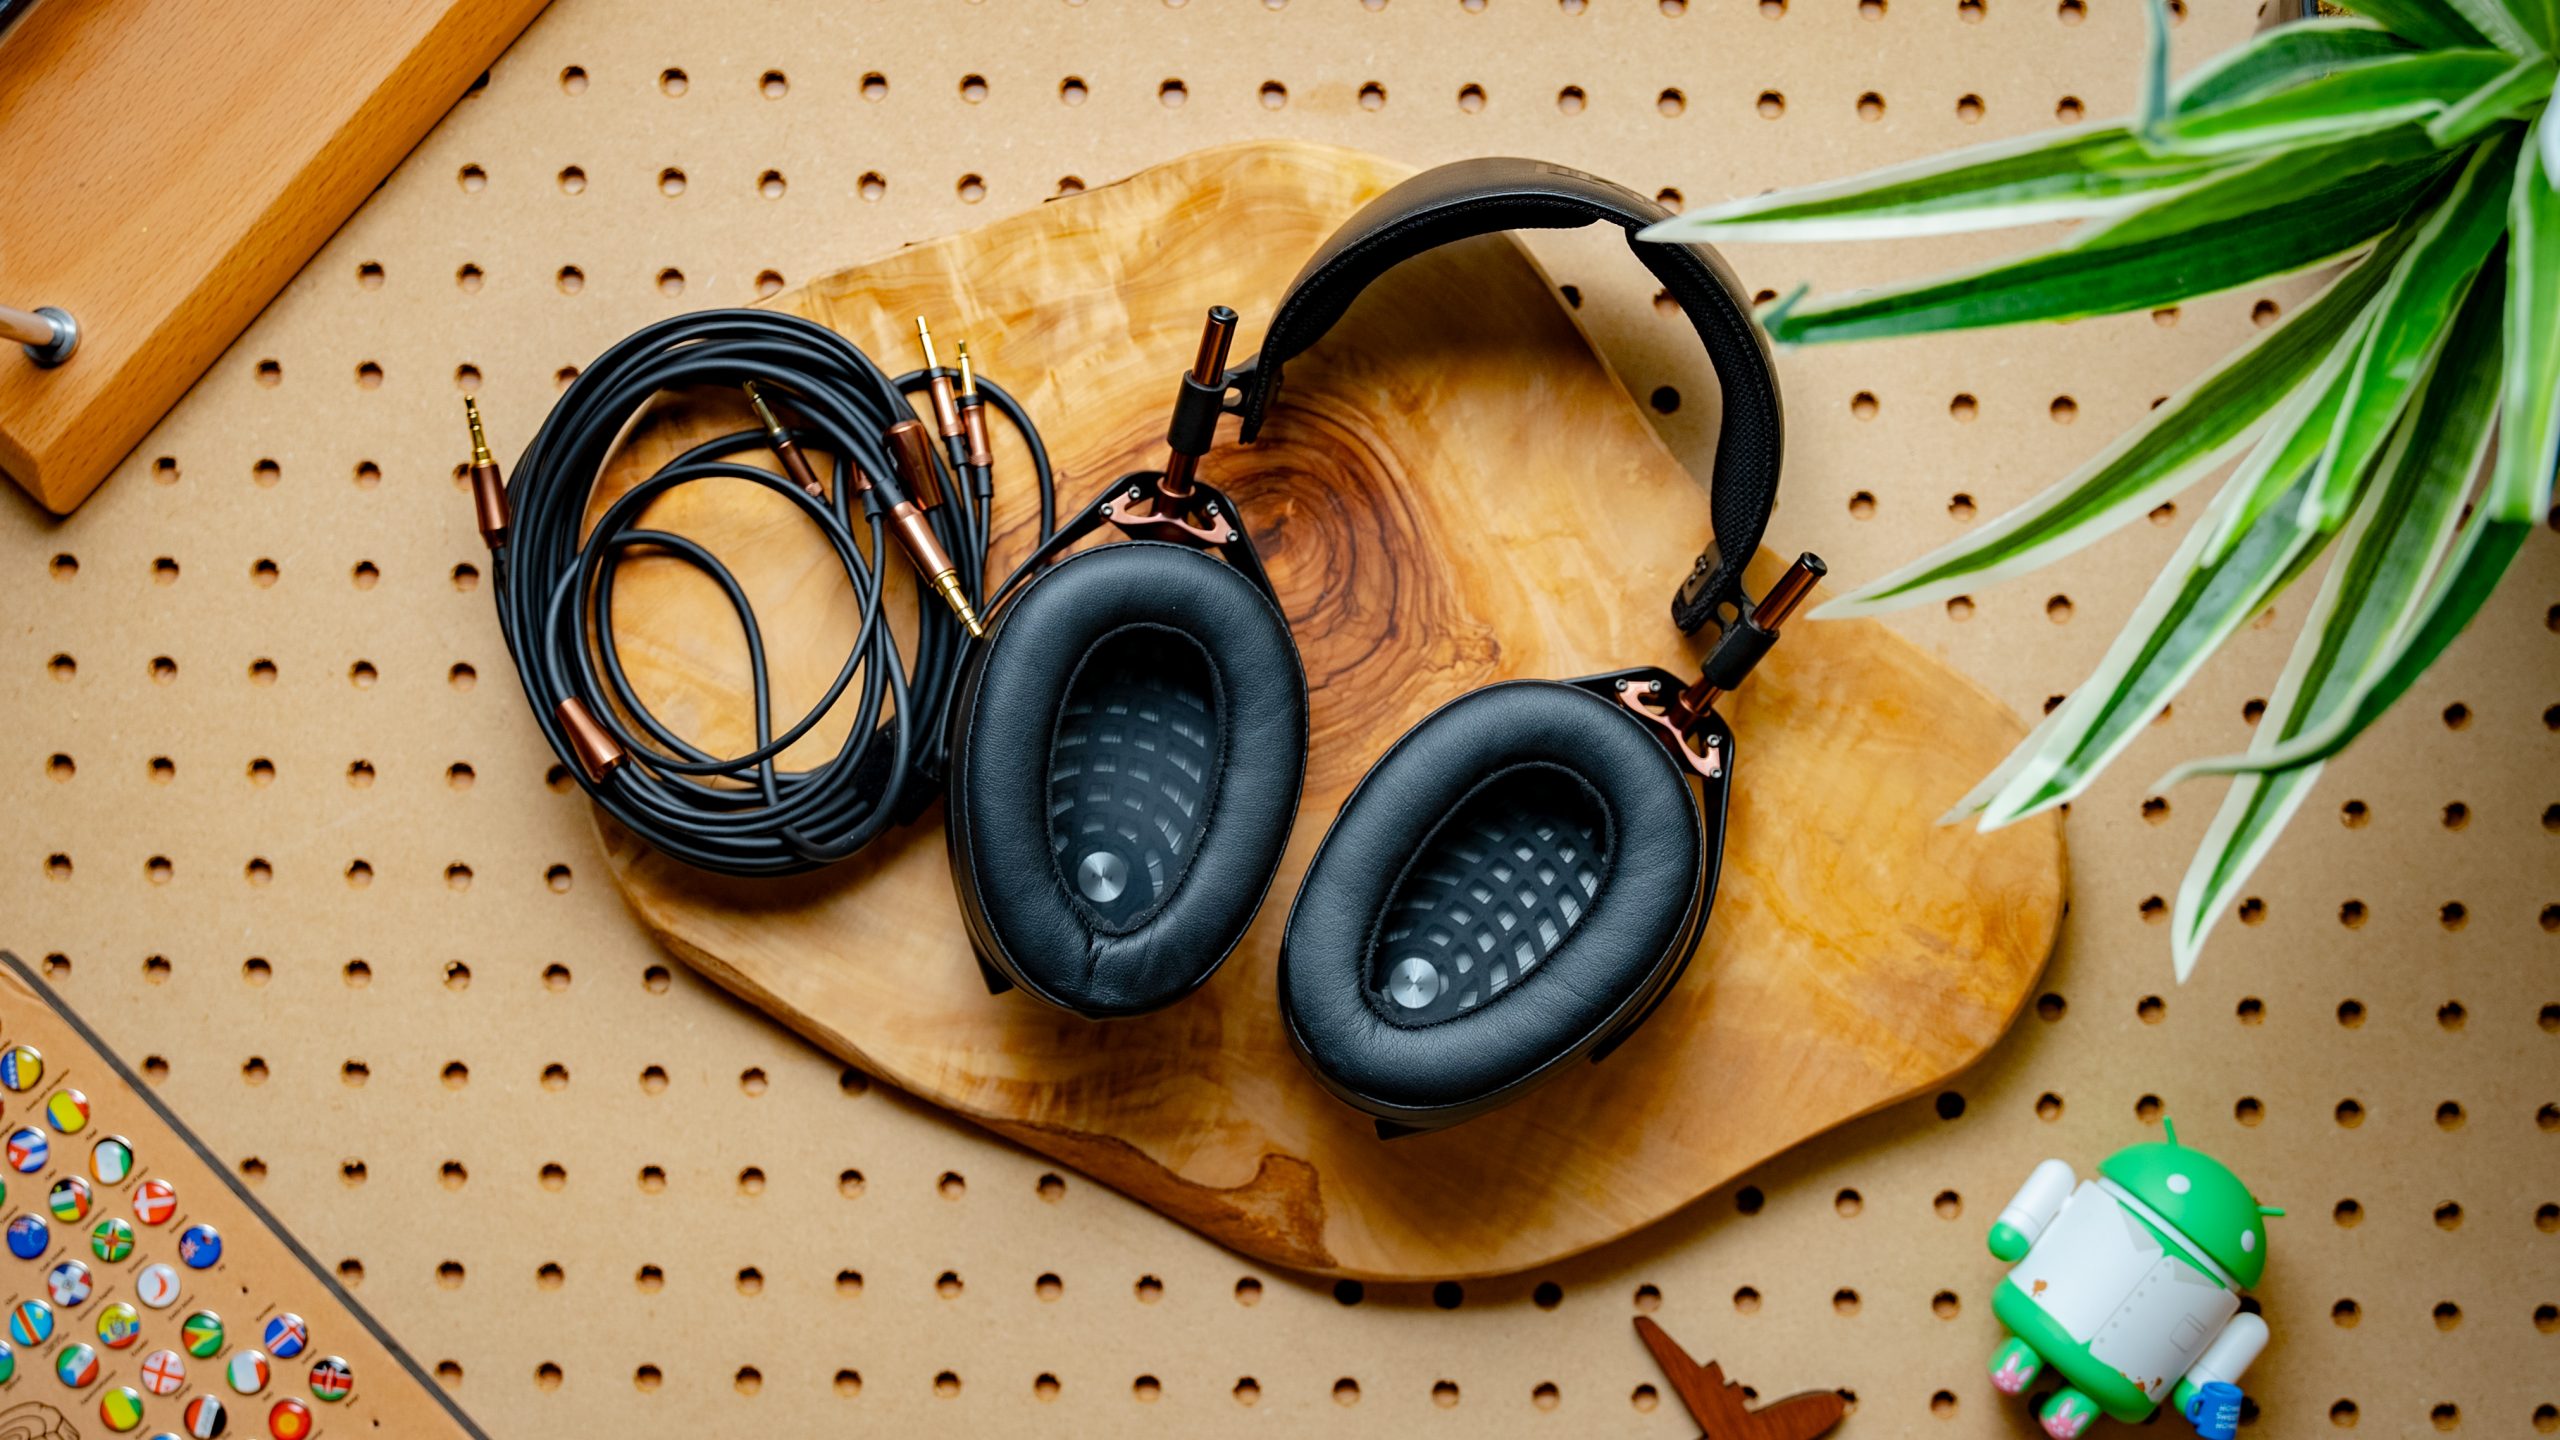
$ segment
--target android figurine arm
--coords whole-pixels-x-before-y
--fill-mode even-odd
[[[2218,1381],[2238,1387],[2243,1374],[2267,1346],[2270,1333],[2265,1321],[2257,1314],[2245,1311],[2233,1315],[2177,1384],[2171,1402],[2177,1413],[2186,1414],[2191,1396],[2204,1385]]]
[[[2000,1213],[1987,1238],[1988,1249],[1997,1259],[2012,1263],[2021,1260],[2057,1215],[2077,1184],[2077,1176],[2068,1163],[2055,1158],[2040,1163]]]

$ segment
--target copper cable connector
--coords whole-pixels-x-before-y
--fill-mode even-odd
[[[1236,312],[1221,304],[1209,310],[1189,378],[1201,386],[1217,386],[1223,381],[1237,320]],[[1176,502],[1187,501],[1192,494],[1192,483],[1199,457],[1176,451],[1170,454],[1159,488],[1165,499]]]
[[[768,404],[757,382],[751,380],[743,383],[742,388],[765,434],[766,442],[787,477],[812,498],[824,499],[826,492],[806,458]]]
[[[627,758],[625,750],[578,698],[570,697],[559,702],[555,708],[555,719],[566,739],[574,757],[591,783],[599,783]]]
[[[973,638],[983,638],[984,629],[958,577],[956,566],[940,544],[917,501],[900,499],[889,511],[890,526],[920,574],[926,577]],[[901,482],[913,490],[932,482],[931,443],[919,421],[906,420],[889,427],[888,435]]]
[[[920,509],[929,513],[945,502],[930,441],[920,423],[909,420],[894,425],[886,432],[894,468],[900,482]]]
[[[968,465],[982,469],[992,467],[992,458],[983,400],[978,397],[974,368],[965,339],[957,345],[957,365],[959,377],[960,416],[966,433]]]
[[[475,397],[465,396],[464,405],[471,446],[469,477],[478,529],[486,545],[493,550],[503,546],[510,524],[511,512],[501,471],[489,448]]]
[[[963,428],[957,412],[950,377],[942,371],[936,356],[929,327],[924,317],[918,316],[915,323],[928,377],[928,390],[933,413],[939,434],[946,439],[957,438],[963,434]]]

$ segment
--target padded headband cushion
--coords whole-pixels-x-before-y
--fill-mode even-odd
[[[1307,749],[1308,713],[1303,669],[1282,614],[1237,571],[1197,551],[1156,542],[1124,540],[1075,554],[1034,579],[1002,607],[955,725],[950,798],[954,873],[975,939],[1007,975],[1045,1001],[1096,1018],[1140,1013],[1177,1000],[1208,977],[1242,938],[1270,884],[1295,819]],[[1155,666],[1198,692],[1180,772],[1147,740],[1112,766],[1112,783],[1133,781],[1132,763],[1165,763],[1160,780],[1179,787],[1162,819],[1178,846],[1146,837],[1165,861],[1145,904],[1129,913],[1109,913],[1072,887],[1052,824],[1052,773],[1085,761],[1064,751],[1093,736],[1068,709],[1091,712],[1095,681],[1133,670],[1140,686]],[[1112,894],[1147,881],[1125,868],[1114,871]]]
[[[1364,1109],[1428,1122],[1432,1111],[1461,1111],[1499,1098],[1556,1060],[1587,1050],[1648,988],[1649,981],[1689,931],[1702,880],[1703,822],[1691,787],[1661,746],[1635,720],[1595,694],[1555,681],[1515,681],[1475,690],[1440,708],[1397,741],[1346,801],[1302,882],[1282,943],[1279,990],[1294,1042],[1332,1090]],[[1392,1014],[1377,985],[1384,920],[1416,861],[1472,797],[1525,771],[1570,775],[1601,812],[1601,879],[1563,943],[1516,982],[1452,1017],[1416,1027]]]
[[[1279,393],[1283,365],[1316,344],[1370,283],[1403,261],[1457,240],[1502,231],[1615,224],[1626,230],[1632,250],[1680,305],[1708,353],[1722,392],[1722,416],[1710,489],[1717,548],[1708,556],[1715,568],[1679,603],[1674,620],[1694,632],[1718,603],[1739,599],[1742,569],[1758,548],[1777,495],[1783,455],[1783,416],[1768,341],[1752,317],[1747,293],[1716,251],[1704,245],[1638,242],[1636,232],[1671,215],[1662,205],[1614,183],[1564,166],[1520,158],[1484,157],[1433,167],[1395,186],[1359,210],[1307,261],[1275,314],[1257,359],[1231,378],[1241,386],[1242,439],[1252,441]]]

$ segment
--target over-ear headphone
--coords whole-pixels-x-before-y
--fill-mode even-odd
[[[1306,681],[1285,621],[1232,501],[1192,475],[1222,413],[1236,413],[1250,442],[1279,394],[1283,364],[1315,345],[1371,281],[1404,260],[1451,241],[1504,230],[1616,224],[1698,329],[1725,402],[1709,497],[1716,534],[1670,606],[1683,632],[1715,620],[1721,633],[1698,680],[1647,666],[1576,679],[1503,681],[1450,700],[1394,743],[1345,800],[1301,883],[1282,941],[1278,995],[1294,1048],[1327,1088],[1393,1134],[1453,1124],[1502,1104],[1582,1058],[1602,1059],[1640,1025],[1687,966],[1715,893],[1735,741],[1711,704],[1746,675],[1823,569],[1807,554],[1756,603],[1741,584],[1777,494],[1784,425],[1769,350],[1735,278],[1707,247],[1634,243],[1665,211],[1624,188],[1561,166],[1483,158],[1435,168],[1398,185],[1359,211],[1304,267],[1276,313],[1257,359],[1227,368],[1234,313],[1215,309],[1169,425],[1169,468],[1122,477],[1039,548],[1000,593],[951,715],[948,830],[954,880],[971,939],[993,989],[1011,985],[1090,1018],[1132,1014],[1172,1002],[1205,980],[1241,940],[1271,882],[1295,816],[1307,745]],[[1138,538],[1064,554],[1106,522]]]

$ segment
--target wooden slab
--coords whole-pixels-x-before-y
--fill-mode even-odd
[[[0,299],[18,308],[61,307],[82,326],[77,353],[52,370],[34,366],[15,344],[0,344],[0,471],[51,511],[68,514],[154,425],[538,12],[541,0],[79,0],[38,4],[0,34]]]
[[[1986,836],[1933,823],[2023,732],[2018,719],[1932,658],[1871,623],[1798,624],[1729,709],[1739,754],[1722,889],[1698,964],[1649,1024],[1607,1063],[1566,1077],[1507,1110],[1440,1134],[1384,1143],[1300,1069],[1277,1022],[1273,966],[1290,896],[1344,795],[1387,744],[1437,703],[1495,679],[1692,662],[1664,607],[1708,529],[1705,493],[1671,458],[1524,251],[1498,236],[1442,251],[1381,281],[1323,345],[1290,366],[1288,398],[1254,448],[1217,451],[1202,472],[1243,504],[1296,631],[1312,682],[1313,744],[1302,813],[1275,889],[1243,947],[1199,994],[1161,1014],[1097,1026],[984,990],[951,904],[940,826],[930,820],[823,875],[778,884],[719,880],[661,858],[605,824],[610,861],[633,909],[675,953],[820,1044],[886,1079],[1075,1167],[1248,1254],[1301,1270],[1389,1279],[1460,1278],[1524,1269],[1625,1235],[1805,1137],[1939,1083],[1983,1053],[2019,1010],[2054,941],[2063,901],[2061,832],[2050,818]],[[1168,397],[1212,302],[1243,312],[1242,356],[1301,261],[1339,221],[1407,172],[1378,158],[1309,145],[1258,144],[1203,151],[1120,183],[828,277],[774,302],[840,329],[893,369],[908,366],[911,316],[928,314],[1039,416],[1072,498],[1125,470],[1158,465]],[[650,518],[714,545],[751,590],[775,655],[779,711],[792,713],[841,662],[850,606],[817,537],[743,487],[692,487]],[[712,748],[745,746],[744,665],[734,626],[699,576],[633,565],[616,602],[626,659],[660,715]],[[627,452],[623,480],[738,416],[672,407]],[[1000,560],[1023,553],[1032,497],[1018,449],[1000,450]]]

